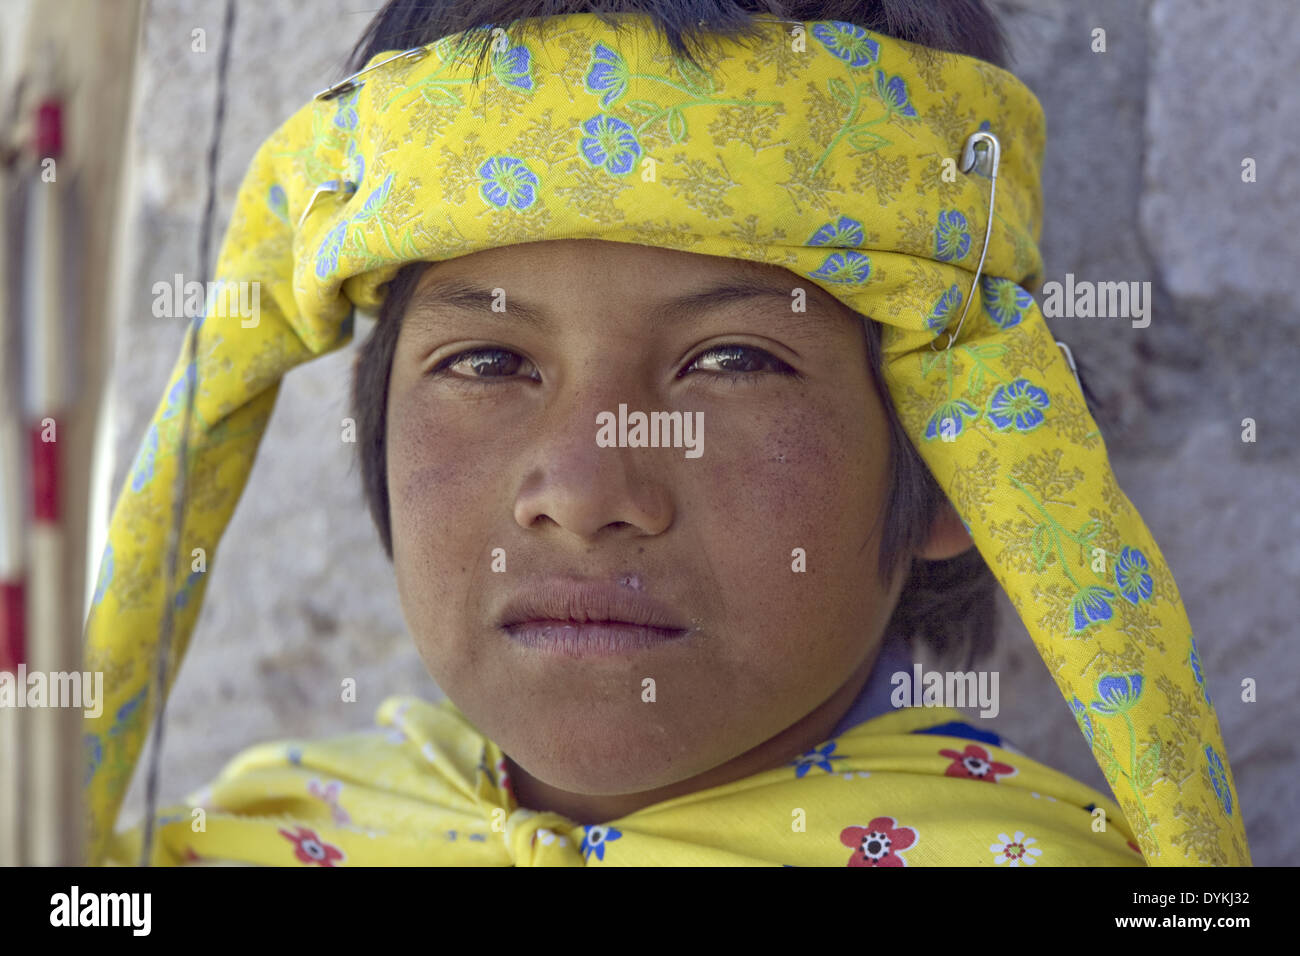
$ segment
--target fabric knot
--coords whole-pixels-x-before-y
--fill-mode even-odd
[[[525,808],[516,808],[505,821],[505,843],[513,864],[517,866],[584,866],[574,833],[579,827],[561,815],[549,812],[540,812]]]

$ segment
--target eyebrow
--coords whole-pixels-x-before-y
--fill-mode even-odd
[[[441,310],[452,309],[492,316],[544,330],[550,326],[548,309],[513,296],[508,299],[506,312],[494,312],[491,305],[495,297],[493,290],[466,279],[448,278],[422,288],[410,305],[407,318],[427,327]],[[778,280],[755,276],[740,276],[721,281],[704,289],[666,300],[648,309],[656,318],[670,324],[680,324],[701,313],[735,303],[757,299],[780,300],[788,309],[793,288],[810,288],[814,283],[783,285]],[[826,330],[826,317],[811,310],[801,313],[790,311],[791,329]],[[809,305],[822,306],[821,301],[808,294]]]

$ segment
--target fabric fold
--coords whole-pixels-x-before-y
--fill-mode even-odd
[[[155,865],[199,865],[217,862],[280,866],[679,866],[1144,865],[1142,856],[1115,802],[1061,773],[993,743],[951,708],[919,708],[882,715],[828,740],[780,767],[727,784],[664,801],[606,823],[581,825],[555,813],[520,808],[505,778],[499,749],[477,731],[448,699],[434,704],[415,698],[389,698],[378,712],[380,730],[315,741],[290,741],[254,746],[233,760],[213,784],[161,814],[154,859]],[[109,862],[134,863],[141,839],[139,828],[116,837]]]

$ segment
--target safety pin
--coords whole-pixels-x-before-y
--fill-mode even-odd
[[[1081,395],[1083,392],[1083,387],[1073,355],[1069,347],[1065,342],[1057,340],[1055,343],[1064,353],[1068,365],[1074,376],[1076,382],[1079,386]]]
[[[985,130],[979,130],[968,137],[964,146],[960,168],[963,173],[969,173],[978,167],[977,171],[988,175],[991,180],[988,217],[981,254],[974,279],[956,330],[950,334],[949,340],[944,349],[936,349],[933,339],[930,344],[931,351],[949,350],[958,335],[975,294],[985,261],[993,222],[996,196],[996,181],[1000,157],[1000,142],[994,134]],[[977,155],[976,145],[985,144],[986,150]]]
[[[357,191],[357,184],[350,181],[331,180],[323,184],[316,189],[299,219],[297,228],[301,230],[318,198],[324,193],[342,192],[345,199],[351,197]]]
[[[350,91],[364,84],[356,82],[357,77],[378,69],[396,60],[405,58],[416,61],[426,56],[429,52],[427,46],[421,46],[402,52],[355,73],[316,94],[315,100],[329,100]]]

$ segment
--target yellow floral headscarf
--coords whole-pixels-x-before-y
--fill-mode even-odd
[[[793,23],[761,18],[762,43],[718,38],[719,59],[700,69],[675,56],[639,15],[545,17],[536,36],[497,43],[481,80],[455,52],[464,35],[374,57],[355,83],[303,107],[260,147],[245,177],[216,269],[221,283],[259,283],[261,313],[249,320],[214,296],[190,335],[194,361],[179,360],[116,507],[87,632],[87,667],[106,672],[106,707],[86,728],[92,861],[103,860],[114,842],[113,825],[154,708],[150,677],[165,602],[174,606],[177,665],[195,622],[207,579],[189,561],[195,547],[212,556],[243,487],[285,372],[350,340],[352,308],[375,312],[400,266],[543,239],[596,238],[769,263],[796,273],[883,326],[884,377],[903,424],[1027,627],[1113,790],[1119,805],[958,725],[960,715],[900,711],[856,727],[795,766],[653,806],[609,827],[583,827],[513,805],[498,752],[453,707],[389,701],[379,715],[395,738],[253,749],[203,799],[211,826],[197,833],[184,807],[160,819],[159,862],[205,855],[283,863],[287,843],[300,862],[604,862],[621,845],[618,862],[765,862],[845,864],[1142,862],[1158,865],[1250,863],[1240,805],[1186,614],[1170,571],[1142,519],[1114,480],[1100,432],[1029,290],[1038,287],[1044,116],[1032,92],[1003,69],[830,21]],[[186,389],[195,388],[178,590],[164,594],[164,552]],[[984,129],[1001,143],[993,210],[989,177],[960,166],[967,138]],[[794,809],[806,811],[808,831],[785,837]]]

